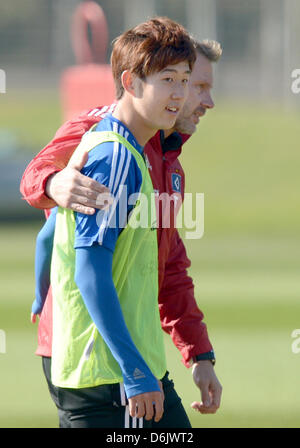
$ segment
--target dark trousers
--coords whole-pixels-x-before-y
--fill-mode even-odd
[[[125,403],[120,393],[120,384],[103,385],[89,388],[75,389],[63,388],[54,386],[51,381],[51,358],[43,356],[42,360],[44,373],[47,381],[50,394],[58,410],[59,424],[60,428],[122,428],[126,427],[135,428],[192,428],[180,398],[175,391],[173,381],[168,378],[168,371],[162,380],[163,388],[165,396],[164,405],[164,413],[162,419],[158,422],[133,418],[129,416],[128,403]]]

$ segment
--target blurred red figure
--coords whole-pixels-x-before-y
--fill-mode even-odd
[[[63,121],[69,120],[76,116],[85,109],[89,109],[99,104],[110,104],[114,102],[115,96],[115,90],[110,65],[105,63],[108,40],[108,29],[106,19],[102,9],[98,4],[92,1],[88,1],[80,4],[75,11],[72,22],[71,31],[71,39],[77,65],[67,68],[62,75],[60,88],[62,104]],[[89,40],[89,28],[91,36],[91,43]]]

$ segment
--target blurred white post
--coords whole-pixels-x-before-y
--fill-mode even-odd
[[[209,39],[217,39],[216,18],[216,0],[186,0],[186,5],[187,27],[195,39],[200,40],[208,38]]]
[[[0,93],[6,93],[6,74],[4,70],[2,69],[0,69]]]
[[[292,74],[294,70],[300,69],[300,61],[299,57],[300,51],[300,5],[299,0],[289,0],[284,3],[284,75],[283,96],[285,109],[289,109],[293,106],[300,107],[300,94],[295,94],[292,90],[292,85],[294,80]]]
[[[291,18],[293,2],[294,1],[290,0],[284,2],[284,42],[283,65],[283,83],[282,87],[283,91],[283,95],[284,107],[288,109],[292,93],[290,88],[291,82],[291,73],[292,69],[291,64],[291,38],[292,28],[291,30],[292,23]]]
[[[216,0],[186,0],[186,6],[187,28],[188,30],[196,40],[200,41],[204,39],[218,40],[217,31],[217,4]],[[219,64],[214,64],[214,92],[216,92],[216,88],[218,88],[218,82]]]
[[[156,15],[155,0],[126,0],[124,7],[124,28],[125,30],[133,27],[140,23],[145,21],[150,18]]]
[[[284,69],[283,65],[285,45],[284,44],[284,28],[283,19],[284,6],[282,0],[264,0],[260,2],[261,10],[260,38],[261,68],[260,72],[261,74],[260,85],[262,98],[282,100],[282,88],[284,81]]]

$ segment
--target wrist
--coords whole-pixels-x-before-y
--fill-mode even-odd
[[[53,200],[53,198],[51,192],[51,187],[52,181],[55,176],[58,172],[58,171],[53,172],[55,173],[50,174],[48,178],[45,181],[44,192],[47,197]]]
[[[195,365],[193,364],[198,363],[201,361],[209,361],[213,364],[211,365],[215,365],[216,360],[215,358],[215,354],[213,350],[211,350],[211,351],[197,355],[194,356],[189,360],[190,366]]]
[[[130,398],[134,396],[151,392],[161,392],[161,388],[158,381],[156,377],[154,377],[151,373],[151,377],[139,378],[138,380],[134,380],[134,381],[130,378],[123,376],[124,383],[124,387],[126,394],[127,398]]]

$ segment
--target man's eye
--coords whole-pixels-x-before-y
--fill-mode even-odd
[[[168,77],[163,79],[165,80],[164,81],[168,82],[172,82],[173,80],[173,78]]]
[[[182,82],[183,84],[187,84],[189,81],[189,79],[183,79]]]

